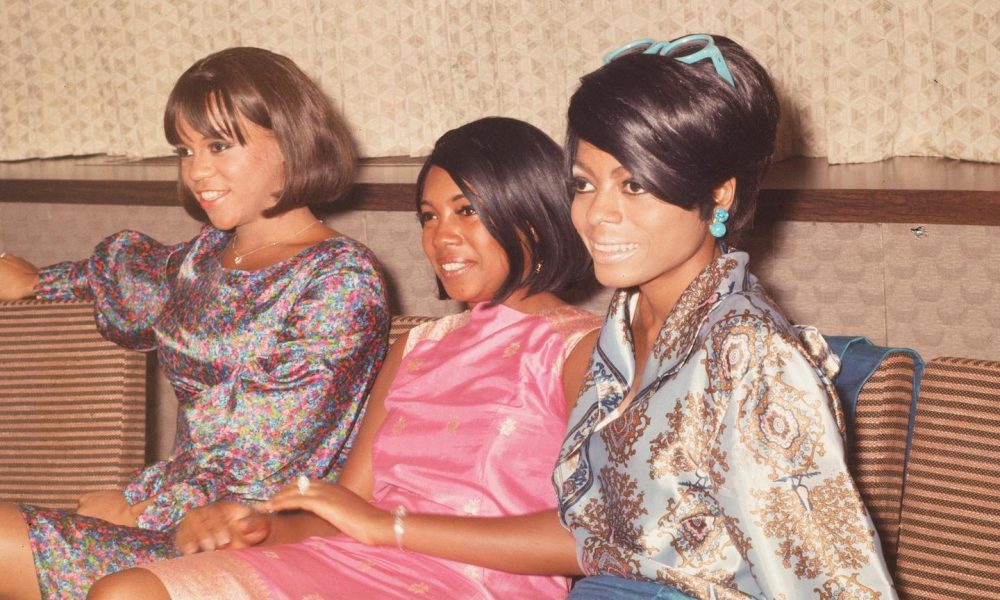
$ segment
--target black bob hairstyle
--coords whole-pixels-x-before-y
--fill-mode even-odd
[[[275,216],[298,206],[332,202],[343,196],[352,184],[356,161],[356,152],[348,128],[327,97],[313,80],[288,58],[264,49],[249,47],[233,47],[212,54],[199,60],[179,77],[168,99],[164,115],[164,129],[167,140],[174,145],[184,144],[179,132],[180,119],[184,119],[196,131],[207,137],[233,141],[245,146],[246,138],[238,116],[274,133],[284,160],[285,180],[276,205],[264,212],[265,217]],[[183,207],[196,219],[207,221],[207,217],[183,182],[178,182],[178,191]]]
[[[773,154],[780,108],[771,80],[764,68],[740,45],[723,36],[713,35],[714,42],[724,58],[735,82],[734,87],[718,75],[710,59],[688,65],[671,57],[627,53],[582,78],[581,84],[570,100],[566,151],[571,164],[575,160],[578,143],[583,140],[615,157],[640,185],[660,199],[688,210],[697,207],[703,220],[710,219],[714,205],[713,190],[734,176],[737,185],[726,237],[735,242],[751,227],[758,191]]]
[[[477,212],[486,229],[504,250],[510,266],[510,272],[491,300],[492,304],[501,303],[516,290],[526,286],[529,294],[544,292],[563,293],[586,281],[590,273],[590,257],[573,227],[570,216],[570,197],[562,150],[549,136],[528,123],[506,117],[486,117],[449,131],[439,138],[419,174],[417,181],[416,209],[419,216],[427,176],[431,168],[436,166],[448,173]]]

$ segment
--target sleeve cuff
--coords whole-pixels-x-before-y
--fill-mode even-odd
[[[69,300],[74,299],[93,300],[94,296],[90,287],[87,275],[88,267],[87,268],[88,259],[75,262],[63,262],[42,268],[39,273],[39,279],[33,291],[35,298],[49,300]]]

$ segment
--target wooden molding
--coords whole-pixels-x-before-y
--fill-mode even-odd
[[[798,159],[776,163],[761,191],[757,221],[780,221],[951,224],[1000,226],[1000,164],[986,164],[931,158],[898,158],[880,162],[854,165],[829,165],[822,159]],[[174,167],[165,165],[134,167],[119,165],[109,169],[89,163],[81,164],[60,160],[0,164],[0,202],[154,206],[173,206],[178,204]],[[415,183],[404,181],[397,183],[358,183],[337,208],[382,211],[414,211]],[[370,162],[370,168],[379,168],[378,160]]]

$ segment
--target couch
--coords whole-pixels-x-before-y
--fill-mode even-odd
[[[861,342],[850,347],[880,354],[873,369],[855,382],[848,406],[850,466],[878,531],[885,556],[903,599],[1000,598],[1000,362],[940,357],[925,363],[911,351],[869,348]],[[81,491],[119,486],[143,461],[145,356],[105,342],[95,331],[90,304],[21,301],[0,304],[0,501],[24,500],[51,506],[73,506]],[[393,317],[390,339],[394,339],[414,325],[431,320],[425,317]],[[844,372],[838,387],[851,384]]]
[[[95,328],[92,303],[84,302],[49,302],[25,300],[0,303],[0,501],[28,503],[59,508],[75,508],[81,493],[123,486],[145,462],[146,355],[126,350],[102,338]]]

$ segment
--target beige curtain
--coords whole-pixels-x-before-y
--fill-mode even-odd
[[[866,162],[899,155],[930,155],[1000,163],[1000,7],[998,0],[701,0],[622,1],[618,0],[329,0],[325,1],[219,0],[5,0],[0,7],[0,160],[100,153],[136,156],[168,154],[161,129],[161,111],[173,82],[196,58],[231,45],[260,45],[288,55],[320,82],[349,119],[363,153],[368,156],[421,155],[447,129],[483,115],[502,114],[526,119],[561,139],[566,102],[580,75],[599,66],[602,53],[638,37],[669,38],[692,32],[724,33],[749,47],[772,72],[784,103],[780,155],[827,156],[831,162]]]

